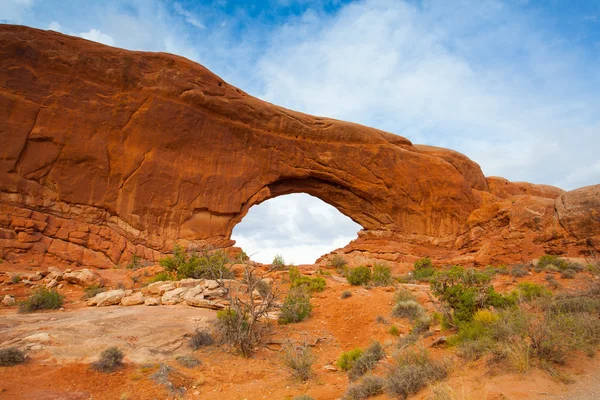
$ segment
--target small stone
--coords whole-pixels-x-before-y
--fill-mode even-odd
[[[15,299],[10,295],[5,295],[2,302],[3,305],[8,307],[11,306],[15,305],[16,303]]]

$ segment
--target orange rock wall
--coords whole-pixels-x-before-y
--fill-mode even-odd
[[[253,205],[282,194],[302,192],[321,198],[364,227],[359,238],[344,249],[348,253],[368,254],[394,262],[426,253],[442,259],[451,257],[481,262],[514,253],[527,256],[552,249],[573,254],[585,250],[577,233],[583,213],[572,219],[567,205],[564,213],[570,229],[557,224],[557,214],[549,202],[563,193],[560,189],[530,184],[516,184],[484,176],[478,165],[460,153],[436,147],[413,145],[408,139],[364,126],[294,112],[259,100],[227,84],[202,66],[174,55],[125,51],[52,32],[2,24],[0,30],[0,256],[7,258],[31,257],[103,267],[127,262],[134,253],[151,260],[170,250],[174,242],[232,246],[231,231]],[[594,226],[585,233],[586,240],[598,234]],[[510,200],[517,194],[530,194],[527,200]],[[532,209],[540,218],[539,222],[528,221]],[[526,243],[528,249],[519,249],[519,243]]]

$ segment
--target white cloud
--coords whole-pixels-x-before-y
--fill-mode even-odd
[[[187,10],[182,7],[180,3],[176,2],[175,4],[174,2],[174,10],[175,10],[177,14],[184,17],[186,22],[191,25],[199,29],[206,29],[206,26],[193,14]]]
[[[80,36],[85,39],[101,43],[106,45],[113,46],[115,45],[115,40],[110,36],[104,33],[97,29],[92,28],[90,31],[86,32],[80,33]]]
[[[34,4],[34,0],[2,0],[0,3],[0,22],[21,23]]]
[[[53,21],[49,24],[48,29],[48,30],[52,30],[57,32],[61,32],[61,26],[58,22],[54,21]]]

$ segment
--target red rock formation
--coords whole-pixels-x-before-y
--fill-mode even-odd
[[[558,189],[527,184],[502,183],[498,178],[484,178],[479,166],[460,153],[428,146],[415,146],[405,138],[364,126],[295,112],[259,100],[227,84],[202,66],[175,55],[126,51],[52,32],[2,24],[0,38],[0,256],[7,258],[29,257],[103,267],[127,263],[133,253],[147,259],[156,259],[176,242],[232,246],[231,231],[253,205],[282,194],[304,192],[320,198],[365,227],[359,238],[344,250],[397,262],[423,255],[485,262],[499,258],[523,258],[549,251],[577,254],[588,249],[587,239],[597,237],[600,229],[580,213],[599,190],[599,186],[573,196]],[[551,199],[560,195],[564,206],[558,214]]]

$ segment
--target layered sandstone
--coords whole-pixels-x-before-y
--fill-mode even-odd
[[[171,249],[174,242],[232,246],[231,231],[254,204],[283,194],[305,192],[326,201],[364,227],[358,239],[344,249],[348,253],[365,254],[395,262],[422,255],[485,263],[500,258],[521,259],[549,251],[572,255],[588,254],[598,243],[600,228],[585,208],[597,205],[600,185],[569,194],[552,187],[504,181],[500,178],[486,178],[477,164],[458,152],[433,147],[414,145],[407,139],[365,126],[295,112],[258,100],[228,84],[202,66],[175,55],[126,51],[56,33],[2,24],[0,38],[0,258],[33,257],[43,261],[62,262],[102,267],[126,264],[134,253],[152,261]]]

